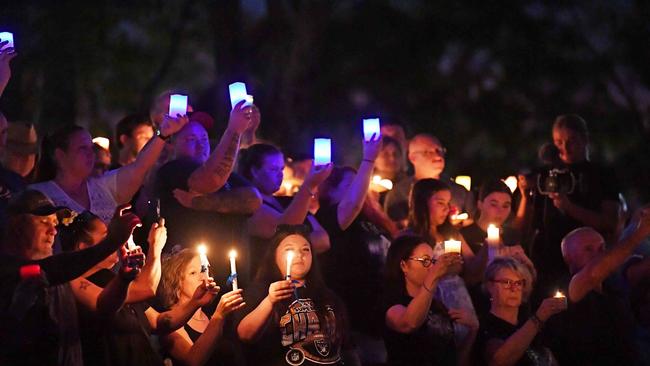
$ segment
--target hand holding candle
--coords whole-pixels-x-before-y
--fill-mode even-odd
[[[198,254],[199,252],[201,267],[201,273],[209,273],[209,267],[210,265],[207,256],[207,248],[205,244],[199,244],[197,248]]]
[[[447,253],[456,253],[460,254],[461,252],[461,241],[451,239],[444,241],[444,252]]]
[[[286,257],[286,279],[289,280],[291,279],[291,270],[293,259],[295,254],[294,251],[288,251]]]
[[[169,108],[168,115],[173,118],[177,118],[177,115],[185,116],[187,113],[187,103],[188,99],[187,95],[176,94],[172,94],[170,97]]]
[[[488,228],[487,229],[487,239],[486,239],[489,246],[498,246],[500,243],[500,233],[499,228],[492,224],[489,224]]]
[[[230,264],[232,283],[233,292],[234,291],[238,289],[237,275],[236,264],[236,262],[237,252],[234,249],[229,252]]]

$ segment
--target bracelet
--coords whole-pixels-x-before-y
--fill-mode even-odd
[[[366,159],[361,160],[364,162],[368,162],[374,164],[375,162],[374,160]]]
[[[530,319],[534,324],[538,330],[539,331],[543,328],[544,324],[544,320],[543,322],[536,314],[533,314],[530,318]]]
[[[431,289],[427,288],[425,283],[423,283],[422,286],[426,291],[432,294],[434,293],[433,289]]]

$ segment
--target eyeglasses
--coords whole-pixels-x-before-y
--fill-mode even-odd
[[[443,147],[439,148],[436,148],[428,150],[416,151],[411,152],[414,154],[420,154],[426,158],[432,158],[436,156],[444,157],[447,153],[447,149]]]
[[[502,285],[504,289],[522,289],[524,288],[526,284],[526,280],[524,279],[513,281],[514,280],[502,279],[497,279],[493,280],[490,280],[490,282],[498,283]]]
[[[429,267],[433,263],[435,263],[435,260],[427,257],[409,257],[408,260],[412,260],[420,262],[425,268]]]

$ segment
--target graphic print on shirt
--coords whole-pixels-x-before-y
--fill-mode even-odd
[[[285,357],[288,365],[302,365],[306,360],[310,364],[335,364],[340,361],[339,346],[334,340],[336,332],[336,320],[334,309],[330,306],[326,306],[326,312],[324,319],[320,319],[313,301],[309,299],[300,299],[292,302],[287,311],[280,319],[281,341],[282,346],[289,347]]]

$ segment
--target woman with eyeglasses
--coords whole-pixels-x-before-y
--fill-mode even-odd
[[[530,269],[520,261],[510,257],[499,257],[492,261],[486,270],[484,287],[489,294],[491,304],[490,311],[481,321],[480,333],[477,348],[483,361],[490,365],[557,365],[557,362],[549,349],[543,346],[538,336],[545,322],[552,316],[567,309],[566,298],[548,298],[544,300],[536,311],[529,317],[521,316],[520,308],[531,292],[534,278]]]
[[[384,304],[385,324],[384,339],[388,356],[388,364],[392,366],[411,365],[471,365],[470,355],[479,323],[471,312],[461,309],[448,309],[435,296],[437,286],[440,279],[449,274],[452,268],[461,264],[461,257],[456,253],[441,254],[435,261],[432,247],[423,239],[417,236],[403,236],[393,241],[388,251],[385,275],[385,293]],[[464,342],[456,343],[454,323],[462,324],[473,330],[473,336],[465,338]]]

